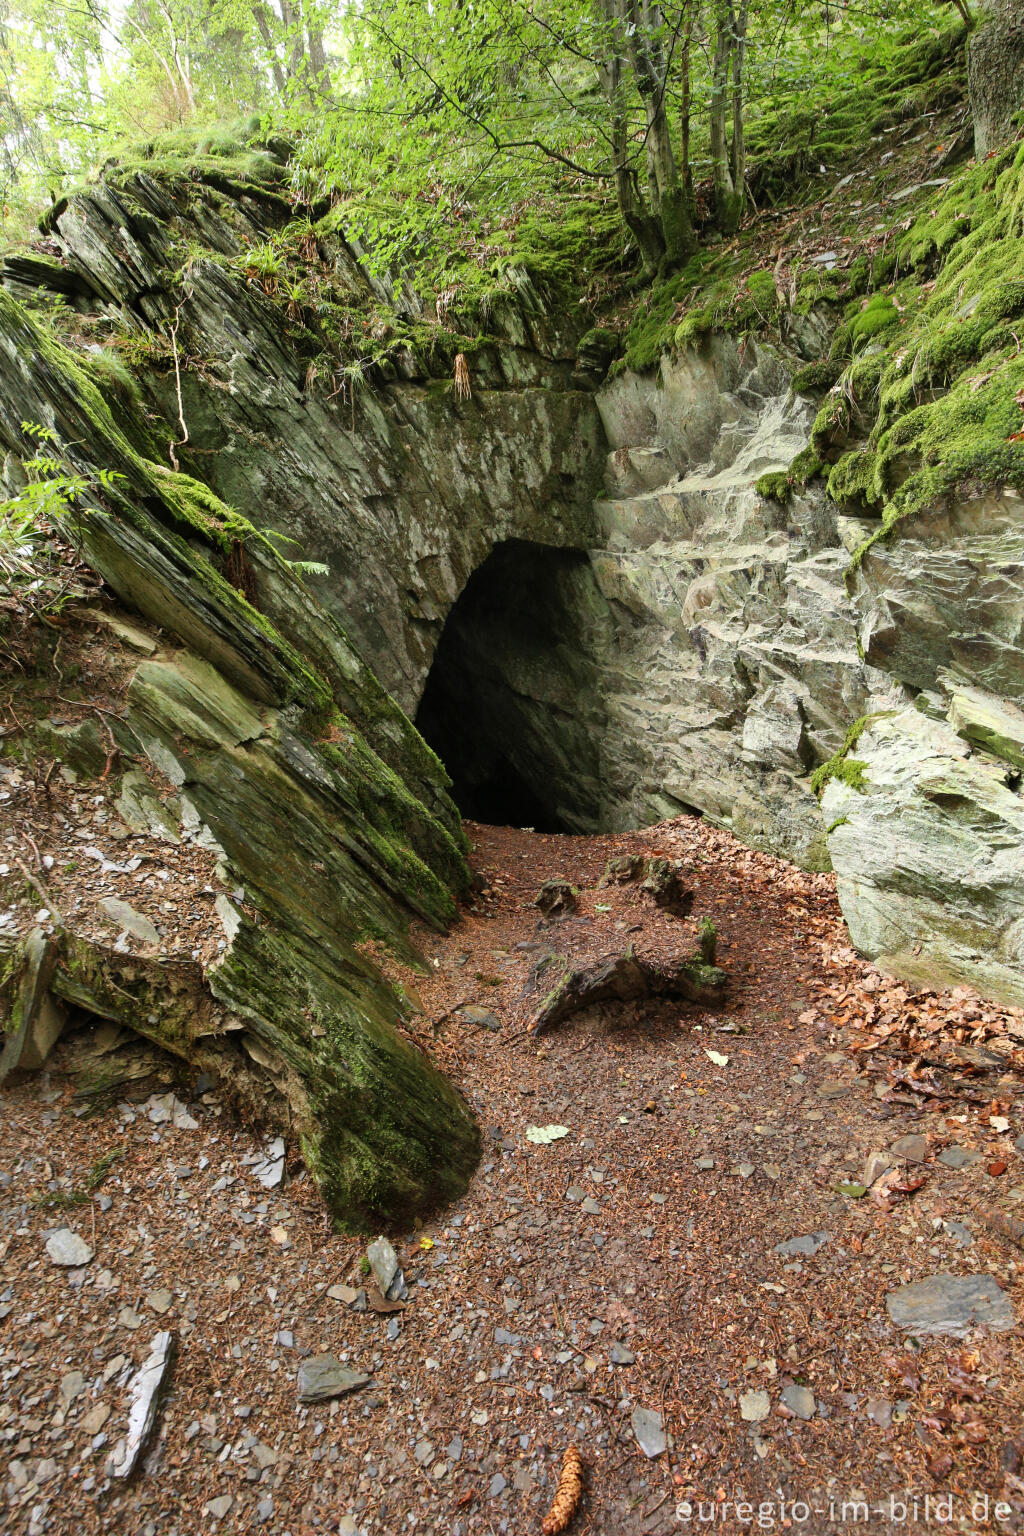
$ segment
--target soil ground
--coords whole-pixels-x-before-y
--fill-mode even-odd
[[[829,876],[810,876],[686,818],[641,833],[588,839],[470,826],[484,888],[447,937],[418,931],[427,973],[395,973],[422,1003],[417,1038],[469,1097],[483,1127],[485,1150],[467,1197],[415,1231],[391,1233],[412,1291],[404,1310],[361,1310],[329,1287],[367,1292],[361,1240],[334,1234],[297,1157],[279,1188],[265,1190],[254,1174],[260,1139],[234,1122],[217,1092],[175,1087],[189,1112],[151,1096],[161,1068],[135,1093],[103,1107],[76,1097],[74,1060],[98,1025],[63,1040],[46,1070],[7,1089],[0,1101],[0,1529],[6,1532],[443,1532],[458,1536],[524,1536],[540,1530],[567,1443],[578,1443],[586,1464],[587,1492],[572,1529],[593,1536],[653,1536],[684,1529],[896,1530],[946,1528],[972,1531],[1021,1529],[1021,1328],[908,1340],[887,1314],[887,1294],[936,1273],[993,1275],[1021,1318],[1020,1249],[987,1223],[1024,1212],[1024,1163],[1017,1147],[1021,1021],[965,994],[920,994],[880,976],[849,950]],[[643,955],[687,947],[703,914],[714,918],[729,991],[713,1012],[678,1002],[594,1007],[534,1040],[522,988],[539,953],[550,948],[592,958],[632,942]],[[173,1374],[143,1471],[129,1486],[110,1483],[104,1466],[127,1421],[127,1383],[163,1327],[178,1340]],[[690,919],[669,917],[631,886],[596,888],[607,858],[631,851],[679,858],[696,897]],[[295,1374],[304,1356],[326,1350],[373,1381],[334,1404],[299,1406]],[[556,875],[582,888],[578,913],[547,924],[531,903],[541,880]],[[860,1195],[867,1158],[909,1134],[925,1138],[916,1155]],[[96,1249],[84,1270],[51,1265],[44,1239],[67,1224]],[[661,1416],[669,1445],[649,1460],[636,1442],[635,1409]],[[824,1231],[815,1254],[776,1255],[777,1243]],[[528,1126],[568,1128],[547,1146],[526,1139]],[[955,1146],[982,1156],[955,1169],[937,1158]]]

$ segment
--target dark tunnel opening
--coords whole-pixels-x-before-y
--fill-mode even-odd
[[[515,540],[499,544],[471,577],[447,618],[416,716],[416,725],[450,773],[455,801],[465,817],[490,824],[533,827],[537,831],[597,831],[601,813],[600,753],[603,713],[598,682],[600,650],[608,632],[608,613],[586,553]]]

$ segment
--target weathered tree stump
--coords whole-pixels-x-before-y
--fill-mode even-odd
[[[533,903],[547,918],[559,918],[575,912],[578,906],[578,888],[562,878],[554,878],[543,882]]]
[[[645,858],[638,855],[624,855],[609,860],[598,884],[599,889],[615,884],[619,885],[636,883],[641,891],[651,896],[657,906],[679,916],[686,916],[692,908],[693,894],[683,883],[683,872],[681,862],[658,856]]]
[[[677,997],[704,1004],[720,1002],[726,980],[725,973],[714,964],[716,935],[712,921],[704,918],[694,952],[665,962],[645,960],[631,947],[575,966],[565,954],[551,954],[542,958],[533,969],[523,993],[542,993],[541,1000],[529,1021],[529,1032],[536,1035],[558,1024],[571,1015],[595,1004],[610,1002],[624,1003],[659,997]]]

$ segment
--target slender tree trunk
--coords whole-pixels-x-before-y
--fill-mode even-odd
[[[280,0],[280,6],[286,37],[289,47],[289,54],[286,73],[289,84],[299,80],[304,75],[305,57],[305,32],[298,4],[293,5],[291,0]]]
[[[680,180],[688,196],[692,201],[692,172],[690,150],[691,128],[690,73],[690,44],[689,34],[681,56],[682,85],[681,100],[681,114]]]
[[[597,16],[609,26],[610,43],[606,57],[598,62],[598,75],[602,91],[611,108],[612,171],[620,217],[636,242],[646,277],[655,275],[666,252],[659,222],[651,216],[638,192],[635,175],[629,164],[627,124],[621,101],[621,84],[623,53],[621,44],[622,8],[623,0],[596,0]]]
[[[306,31],[308,55],[312,80],[321,99],[332,97],[332,84],[325,51],[322,31],[318,24],[307,21]]]
[[[745,179],[746,175],[743,106],[743,73],[748,13],[748,0],[743,0],[736,15],[732,67],[733,99],[732,178],[735,192],[740,201],[740,212],[745,199]]]
[[[730,234],[736,230],[742,205],[742,188],[737,189],[733,176],[732,157],[729,150],[727,128],[728,91],[729,73],[735,45],[735,19],[731,5],[719,5],[716,18],[716,40],[713,60],[709,127],[716,223],[723,233]]]
[[[677,266],[688,259],[696,245],[687,191],[681,182],[674,155],[666,102],[668,65],[665,57],[662,34],[664,23],[659,7],[650,0],[626,0],[625,12],[628,53],[647,121],[646,150],[649,183],[652,189],[652,200],[661,223],[666,262]]]
[[[270,25],[270,14],[264,0],[258,0],[252,7],[252,13],[262,40],[266,48],[277,92],[282,99],[286,96],[287,90],[285,74],[277,55]]]

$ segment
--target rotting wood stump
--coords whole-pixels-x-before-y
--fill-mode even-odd
[[[624,855],[609,860],[598,884],[599,889],[613,885],[636,884],[639,890],[652,897],[658,907],[677,916],[686,916],[691,911],[694,897],[692,891],[685,886],[682,863],[659,856],[645,858],[638,855]]]
[[[578,910],[578,888],[565,879],[553,878],[545,881],[541,886],[533,903],[545,917],[554,919],[568,915]]]
[[[543,994],[527,1026],[530,1034],[539,1034],[591,1005],[610,1002],[628,1003],[659,997],[677,997],[692,1002],[708,1004],[720,1003],[727,977],[715,963],[716,933],[711,919],[704,918],[698,930],[697,947],[693,952],[667,961],[645,960],[630,945],[624,951],[606,954],[582,964],[574,964],[567,955],[553,953],[543,957],[533,968],[522,995]]]

